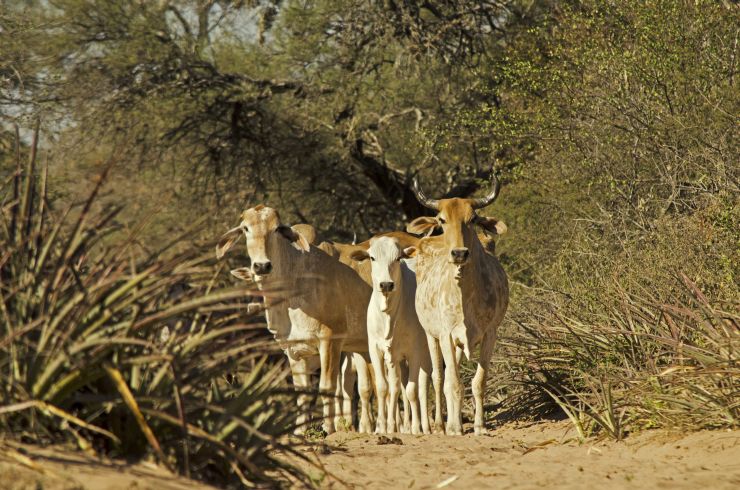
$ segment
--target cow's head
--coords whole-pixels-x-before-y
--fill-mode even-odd
[[[217,246],[217,257],[221,258],[238,240],[242,233],[246,236],[247,251],[252,263],[251,272],[257,277],[268,275],[273,271],[274,265],[272,260],[278,252],[275,240],[286,240],[290,242],[298,249],[307,252],[310,248],[309,240],[299,231],[281,223],[278,213],[274,209],[261,205],[242,211],[240,224],[223,235]]]
[[[418,234],[430,234],[436,227],[441,227],[446,250],[449,254],[449,262],[461,266],[467,263],[474,243],[479,241],[473,225],[479,226],[489,232],[496,234],[504,234],[507,226],[501,221],[489,217],[479,216],[475,210],[488,206],[497,198],[500,184],[492,172],[492,188],[485,197],[468,199],[459,198],[441,199],[429,199],[423,192],[416,177],[413,182],[413,189],[420,203],[429,208],[439,212],[435,217],[421,217],[414,220],[406,227],[408,232]]]
[[[401,276],[401,259],[413,257],[416,252],[416,247],[403,248],[398,239],[386,236],[382,236],[371,239],[369,250],[357,250],[352,252],[350,256],[353,260],[359,261],[370,260],[373,289],[387,298],[397,291]]]

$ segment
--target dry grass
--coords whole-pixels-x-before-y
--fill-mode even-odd
[[[649,292],[629,293],[616,286],[613,295],[605,295],[600,305],[591,313],[551,296],[549,304],[535,305],[528,315],[520,315],[516,320],[517,330],[501,342],[505,353],[504,384],[516,387],[504,404],[520,413],[552,409],[552,401],[568,416],[582,438],[601,433],[618,440],[634,429],[656,427],[679,427],[702,428],[735,427],[740,423],[740,315],[736,304],[712,304],[688,277],[681,275],[681,287],[670,302],[659,300]]]

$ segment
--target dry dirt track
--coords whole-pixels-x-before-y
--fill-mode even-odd
[[[740,431],[703,431],[683,437],[662,432],[651,432],[637,435],[622,443],[590,441],[581,445],[572,440],[573,434],[566,422],[523,425],[509,424],[491,431],[490,436],[478,437],[467,435],[462,437],[428,436],[399,436],[404,445],[378,445],[376,436],[340,433],[327,438],[331,453],[317,457],[327,472],[320,485],[325,488],[376,488],[523,489],[582,488],[591,490],[624,488],[709,489],[740,489]]]
[[[740,431],[703,431],[684,436],[654,431],[633,436],[623,443],[591,441],[580,445],[572,440],[573,434],[566,422],[528,424],[508,424],[491,431],[491,435],[483,437],[468,435],[460,437],[400,435],[403,445],[390,444],[378,445],[378,436],[343,433],[334,434],[327,439],[328,454],[313,450],[306,453],[320,466],[306,468],[322,488],[362,488],[537,489],[644,489],[648,488],[683,489],[740,489]],[[78,452],[2,443],[0,454],[0,489],[20,489],[190,490],[212,488],[168,473],[154,466],[140,463],[135,465],[90,457]]]

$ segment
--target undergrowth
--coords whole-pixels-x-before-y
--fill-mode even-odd
[[[96,180],[85,203],[56,212],[47,191],[46,169],[37,168],[38,130],[29,149],[16,140],[15,170],[2,185],[0,231],[0,429],[25,442],[40,443],[71,441],[83,450],[130,458],[155,457],[161,465],[184,475],[216,483],[277,486],[292,480],[310,484],[309,478],[291,462],[303,457],[285,441],[296,427],[295,392],[286,389],[286,365],[271,361],[261,322],[243,315],[246,289],[220,289],[211,251],[192,246],[177,254],[170,249],[187,237],[177,237],[154,253],[143,253],[134,236],[125,236],[115,222],[119,207],[95,210],[106,171]]]

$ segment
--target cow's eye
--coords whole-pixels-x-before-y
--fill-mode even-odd
[[[371,256],[370,259],[371,261],[375,261],[375,258]]]
[[[438,217],[438,220],[440,224],[445,224],[446,222],[444,218],[440,217]]]

